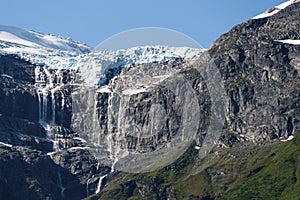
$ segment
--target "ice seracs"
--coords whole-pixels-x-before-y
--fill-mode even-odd
[[[80,71],[83,78],[86,82],[87,85],[103,85],[107,82],[107,78],[106,74],[114,71],[118,71],[118,67],[120,69],[130,66],[134,64],[140,64],[171,61],[182,58],[188,59],[198,55],[202,53],[204,49],[191,48],[187,47],[178,47],[156,46],[142,46],[140,47],[135,47],[127,49],[122,49],[114,51],[95,51],[85,55],[81,55],[77,57],[77,63],[68,64],[72,68]]]
[[[260,19],[272,16],[289,6],[293,4],[293,3],[300,2],[299,0],[290,0],[286,2],[285,2],[266,11],[265,12],[254,17],[251,19]]]
[[[103,85],[107,82],[107,74],[114,71],[117,72],[121,69],[135,64],[139,64],[172,61],[182,58],[186,59],[190,59],[204,52],[206,50],[202,49],[183,47],[153,46],[134,47],[129,49],[122,49],[114,51],[102,51],[100,50],[87,53],[80,53],[72,51],[68,51],[55,49],[43,48],[36,46],[32,46],[4,45],[4,47],[0,49],[0,54],[15,54],[29,62],[41,66],[47,66],[53,69],[69,69],[78,70],[82,78],[88,86]],[[1,37],[0,39],[0,45],[1,43]]]

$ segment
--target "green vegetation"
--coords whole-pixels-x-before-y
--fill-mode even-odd
[[[285,199],[289,200],[300,199],[300,135],[296,135],[293,140],[286,142],[279,142],[271,144],[259,146],[251,144],[235,145],[231,148],[223,149],[217,148],[204,159],[199,159],[197,150],[191,147],[188,151],[173,164],[157,171],[141,174],[128,174],[120,173],[115,181],[111,183],[101,192],[97,198],[104,199],[187,199],[224,199]]]
[[[282,199],[289,200],[300,199],[300,142],[300,138],[298,134],[295,139],[277,147],[272,148],[273,151],[271,155],[264,160],[263,167],[258,173],[254,174],[248,178],[245,182],[229,191],[225,193],[222,199]]]

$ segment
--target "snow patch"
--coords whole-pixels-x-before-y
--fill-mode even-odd
[[[123,91],[122,92],[123,95],[130,95],[128,96],[132,95],[145,92],[147,91],[143,88],[139,88],[141,89],[127,89]]]
[[[251,19],[260,19],[272,16],[289,6],[293,4],[294,3],[299,2],[299,0],[290,0],[286,2],[285,2],[266,11],[265,12],[254,17]]]
[[[1,74],[2,77],[4,77],[8,78],[13,79],[13,77],[7,74]]]
[[[200,150],[200,146],[195,146],[196,151],[197,150]]]
[[[72,139],[77,140],[78,140],[82,142],[82,143],[86,143],[88,142],[84,139],[79,137],[75,137]]]
[[[0,142],[0,146],[1,145],[12,148],[13,146],[13,145],[6,143]]]
[[[284,40],[275,40],[275,41],[287,44],[298,45],[300,45],[300,40],[297,40],[288,39]]]
[[[89,149],[89,147],[70,147],[72,148],[68,148],[68,150],[82,150]]]
[[[112,91],[106,86],[101,87],[98,91],[98,92],[103,93],[111,93]]]
[[[253,19],[260,19],[272,16],[279,12],[281,10],[277,8],[273,8],[271,9],[270,9],[261,14],[258,15],[252,18]]]
[[[297,2],[297,0],[290,0],[288,1],[283,3],[277,6],[276,7],[276,8],[281,9],[283,9],[291,5],[292,5],[292,4]]]
[[[49,152],[46,154],[52,158],[53,154],[58,153],[56,152]]]
[[[292,140],[294,137],[292,134],[291,136],[290,136],[286,139],[281,139],[280,141],[284,142]]]

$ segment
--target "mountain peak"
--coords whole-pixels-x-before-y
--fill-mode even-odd
[[[9,26],[0,25],[0,43],[4,46],[12,46],[16,45],[28,48],[47,48],[60,50],[81,53],[89,52],[92,49],[86,45],[82,43],[76,42],[68,38],[59,37],[48,34],[44,34],[33,31],[23,29],[15,27]]]

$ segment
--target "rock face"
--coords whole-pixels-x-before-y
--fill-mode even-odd
[[[99,93],[99,116],[104,116],[100,121],[102,126],[99,130],[103,131],[103,135],[110,135],[112,139],[117,138],[120,146],[113,144],[113,148],[119,148],[127,152],[141,153],[145,159],[148,152],[154,153],[159,151],[161,156],[165,155],[161,150],[173,144],[175,148],[164,153],[170,158],[173,152],[179,156],[183,153],[178,151],[175,146],[186,142],[188,146],[197,138],[199,144],[206,129],[205,119],[208,119],[210,108],[210,98],[208,94],[207,89],[203,84],[201,76],[199,72],[189,69],[190,65],[182,60],[179,60],[174,62],[137,65],[127,69],[123,70],[119,77],[110,84],[111,92],[107,93]],[[147,165],[153,157],[149,154]],[[142,172],[148,167],[141,165]],[[130,168],[126,166],[124,171],[130,171]],[[135,171],[139,171],[136,167],[138,164],[135,163]],[[116,129],[111,129],[111,127],[120,127]],[[171,141],[176,140],[176,143]],[[139,161],[139,158],[134,159]]]
[[[76,136],[71,129],[71,97],[70,93],[76,73],[69,70],[50,70],[33,65],[17,57],[8,55],[2,55],[0,59],[1,84],[0,91],[0,137],[1,167],[0,174],[3,178],[1,180],[1,188],[0,195],[1,199],[20,199],[25,197],[29,199],[81,199],[94,192],[97,187],[98,180],[97,176],[90,180],[89,187],[87,188],[86,182],[93,176],[108,171],[101,166],[89,152],[81,148],[82,144],[81,140],[71,139]]]
[[[81,78],[77,71],[65,69],[59,70],[44,66],[37,66],[12,55],[0,55],[0,140],[0,199],[20,199],[24,197],[31,199],[81,199],[99,192],[108,185],[124,175],[117,170],[129,171],[133,169],[142,172],[170,164],[170,160],[175,159],[174,155],[181,155],[194,141],[200,147],[207,138],[216,144],[214,137],[208,135],[208,131],[212,116],[213,102],[211,86],[205,82],[206,78],[200,72],[204,54],[193,60],[181,59],[165,62],[157,62],[146,64],[136,64],[123,69],[119,66],[112,68],[105,78],[107,86],[96,88],[83,87]],[[299,40],[300,19],[300,3],[295,3],[271,17],[251,20],[237,26],[217,40],[208,51],[210,58],[220,72],[224,86],[225,94],[225,121],[219,144],[229,146],[237,142],[249,141],[255,145],[269,143],[292,135],[300,130],[300,45],[284,44],[282,40]],[[134,192],[145,198],[150,195],[157,199],[169,199],[173,188],[171,183],[162,189],[156,186],[165,182],[159,177],[151,177],[150,183],[143,178],[122,184],[122,189],[128,191],[126,199]],[[127,164],[126,156],[136,153],[148,153],[157,157],[156,151],[169,157],[165,160],[149,164],[149,169],[141,164],[144,158],[134,157],[134,167]],[[166,146],[172,146],[174,138],[180,143],[184,143],[181,152],[161,152]],[[172,166],[162,169],[167,172],[172,170],[179,174],[185,166]],[[176,138],[182,134],[186,137]],[[102,153],[92,154],[99,151]]]
[[[20,179],[22,188],[36,187],[36,190],[21,191],[15,196],[8,196],[13,199],[23,195],[29,196],[33,198],[54,198],[80,199],[100,191],[107,178],[111,180],[116,162],[123,158],[118,149],[128,152],[138,152],[143,153],[163,149],[174,138],[191,129],[195,129],[193,134],[182,139],[190,140],[185,148],[196,138],[199,125],[204,131],[205,127],[204,122],[209,112],[209,96],[201,80],[200,74],[193,70],[185,67],[185,61],[179,60],[169,62],[138,65],[122,70],[119,78],[110,80],[107,89],[92,90],[91,96],[86,95],[87,88],[81,86],[78,74],[74,71],[68,70],[56,70],[33,65],[17,57],[3,54],[1,69],[1,88],[0,93],[1,103],[0,129],[1,133],[0,140],[3,147],[3,155],[7,155],[3,160],[2,166],[8,166],[15,162],[19,162],[21,172]],[[90,152],[85,140],[92,144],[95,135],[103,141],[101,151],[105,154],[96,158]],[[43,177],[43,181],[37,178],[41,175],[34,174],[35,168],[45,166],[51,175]],[[13,185],[9,184],[0,196],[6,196],[5,191],[16,191]],[[192,113],[190,118],[196,118],[198,124],[194,124],[188,121],[187,112]],[[169,81],[164,81],[175,74],[180,78]],[[97,125],[96,132],[88,133],[93,125]],[[190,92],[180,93],[180,91],[187,90],[186,85],[191,85]],[[127,124],[132,124],[136,127],[122,127]],[[185,151],[173,153],[179,156]],[[76,97],[77,92],[82,96]],[[26,164],[31,163],[33,168]],[[12,178],[7,182],[13,182]],[[204,112],[199,114],[200,109]],[[128,81],[131,76],[132,80]]]
[[[233,138],[237,140],[244,140],[247,138],[254,142],[259,142],[268,141],[282,137],[287,137],[292,134],[299,131],[300,126],[299,92],[299,69],[300,45],[285,44],[279,41],[288,39],[293,40],[299,40],[299,34],[300,22],[298,17],[300,12],[300,3],[295,3],[272,17],[252,20],[246,22],[235,27],[229,32],[220,37],[212,46],[209,51],[213,60],[219,68],[222,74],[227,94],[226,103],[227,116],[226,119],[228,132],[233,134]]]

